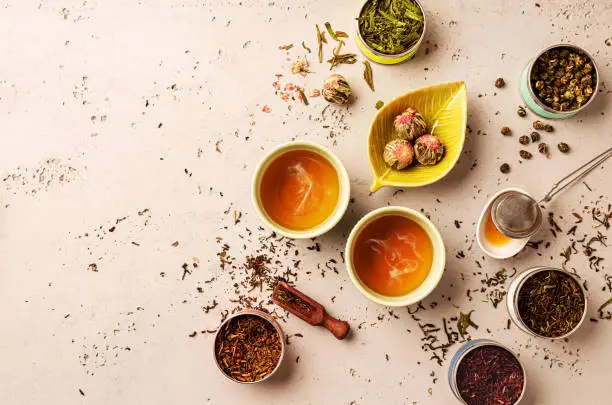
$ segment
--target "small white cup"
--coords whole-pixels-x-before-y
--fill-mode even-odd
[[[345,258],[347,270],[353,283],[362,294],[376,303],[388,306],[407,306],[417,303],[427,297],[437,286],[444,272],[445,262],[445,248],[443,240],[439,232],[435,226],[429,219],[419,212],[409,208],[398,206],[390,206],[376,209],[364,216],[353,228],[348,238],[345,253]],[[431,241],[433,249],[433,261],[429,273],[424,281],[414,290],[404,295],[398,296],[385,296],[373,290],[362,282],[358,275],[353,262],[353,254],[357,238],[363,229],[374,220],[387,215],[399,215],[411,219],[424,229]]]
[[[339,158],[328,149],[320,145],[311,142],[303,141],[294,141],[279,146],[270,152],[257,166],[252,181],[251,197],[254,206],[261,219],[265,225],[282,235],[294,239],[307,239],[319,236],[327,232],[337,224],[346,212],[350,197],[350,182],[347,171]],[[312,228],[304,230],[295,230],[282,226],[274,221],[266,212],[262,205],[260,195],[261,181],[266,168],[277,158],[284,153],[295,150],[304,150],[313,152],[325,158],[335,169],[338,177],[339,185],[339,194],[337,203],[335,208],[329,217],[320,224]]]

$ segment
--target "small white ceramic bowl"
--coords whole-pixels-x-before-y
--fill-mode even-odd
[[[257,166],[252,181],[252,186],[251,195],[253,204],[256,210],[264,224],[284,236],[294,239],[307,239],[319,236],[327,232],[337,224],[346,212],[350,197],[350,182],[348,174],[340,159],[328,149],[320,145],[311,142],[303,141],[294,141],[279,146],[270,152]],[[337,205],[332,213],[324,222],[313,228],[302,230],[293,230],[280,225],[271,219],[262,206],[260,196],[261,181],[263,174],[268,166],[279,156],[287,152],[296,150],[305,150],[314,152],[326,158],[336,170],[338,176],[339,186],[339,193]]]
[[[489,256],[498,259],[504,259],[509,258],[519,253],[527,244],[530,238],[512,239],[507,243],[501,246],[492,245],[492,244],[488,242],[485,236],[485,228],[487,219],[491,214],[492,205],[495,199],[500,195],[509,191],[516,191],[527,195],[533,198],[529,193],[519,188],[508,188],[500,190],[489,199],[480,215],[476,229],[476,235],[478,244],[483,251]]]
[[[345,253],[345,260],[349,276],[353,283],[362,294],[376,303],[388,306],[407,306],[417,303],[427,297],[435,288],[439,282],[444,272],[445,262],[445,248],[443,240],[439,232],[433,223],[429,219],[419,212],[409,208],[398,206],[390,206],[376,209],[364,216],[353,228],[348,238]],[[398,215],[406,217],[414,221],[425,230],[431,241],[433,249],[433,261],[428,276],[419,287],[405,295],[399,296],[386,296],[376,292],[363,283],[359,277],[353,263],[353,257],[354,245],[361,231],[370,223],[376,219],[389,215]]]

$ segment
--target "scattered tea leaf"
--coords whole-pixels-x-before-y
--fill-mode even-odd
[[[176,247],[180,246],[179,245],[179,243],[180,242],[176,241],[172,243],[171,246]]]
[[[307,46],[306,45],[304,41],[302,41],[302,47],[309,53],[311,53],[311,49]]]
[[[300,95],[301,99],[306,106],[310,105],[309,104],[308,100],[305,94],[301,88],[298,88],[297,90]]]
[[[366,61],[363,62],[364,66],[364,78],[366,82],[374,93],[375,89],[373,81],[373,73],[372,68],[370,62],[366,60]]]
[[[379,100],[378,100],[375,105],[375,108],[378,110],[383,107],[384,103],[383,101]]]
[[[291,44],[283,45],[279,46],[279,50],[287,50],[291,49],[294,46],[291,42]]]
[[[349,37],[348,34],[342,31],[335,31],[336,37],[341,38],[347,38]]]
[[[340,39],[339,39],[336,33],[332,28],[329,22],[325,22],[325,26],[327,30],[327,31],[332,39],[339,42],[344,42]]]
[[[318,55],[319,63],[323,63],[323,43],[327,43],[324,33],[325,32],[321,32],[317,24],[316,26],[315,24],[317,36],[318,51]]]
[[[478,330],[479,326],[472,321],[471,316],[473,310],[465,314],[460,312],[460,316],[458,321],[457,322],[457,328],[462,337],[464,336],[469,326],[470,327],[471,326]]]

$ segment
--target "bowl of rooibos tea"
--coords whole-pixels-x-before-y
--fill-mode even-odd
[[[349,236],[345,256],[348,273],[355,286],[368,298],[380,304],[390,306],[404,306],[416,303],[425,298],[437,285],[443,274],[445,262],[445,249],[441,235],[433,223],[421,213],[405,207],[393,206],[376,209],[365,216],[355,225]]]
[[[530,335],[554,339],[566,338],[576,331],[584,321],[586,317],[587,300],[585,291],[583,286],[575,276],[563,270],[549,267],[535,267],[526,270],[518,275],[509,286],[507,298],[507,305],[510,317],[519,328]]]
[[[517,356],[500,344],[491,340],[483,339],[478,339],[464,343],[451,360],[449,370],[449,382],[452,392],[465,405],[517,405],[523,397],[526,386],[526,377],[524,369]]]
[[[328,231],[337,224],[346,211],[350,196],[350,184],[347,172],[342,163],[331,151],[317,144],[301,141],[295,141],[277,147],[262,160],[256,169],[252,185],[252,197],[253,203],[263,222],[282,235],[296,239],[304,239],[316,237]]]
[[[221,324],[215,336],[214,345],[214,358],[219,369],[226,377],[235,382],[244,383],[257,383],[268,379],[276,372],[279,367],[284,354],[285,342],[282,330],[276,321],[269,315],[260,311],[246,310],[229,317]]]

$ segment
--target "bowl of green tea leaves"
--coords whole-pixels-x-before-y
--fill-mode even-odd
[[[364,54],[373,61],[384,64],[390,64],[399,63],[412,57],[416,52],[421,42],[425,32],[425,17],[422,6],[417,0],[367,0],[361,10],[358,18],[357,43]]]

